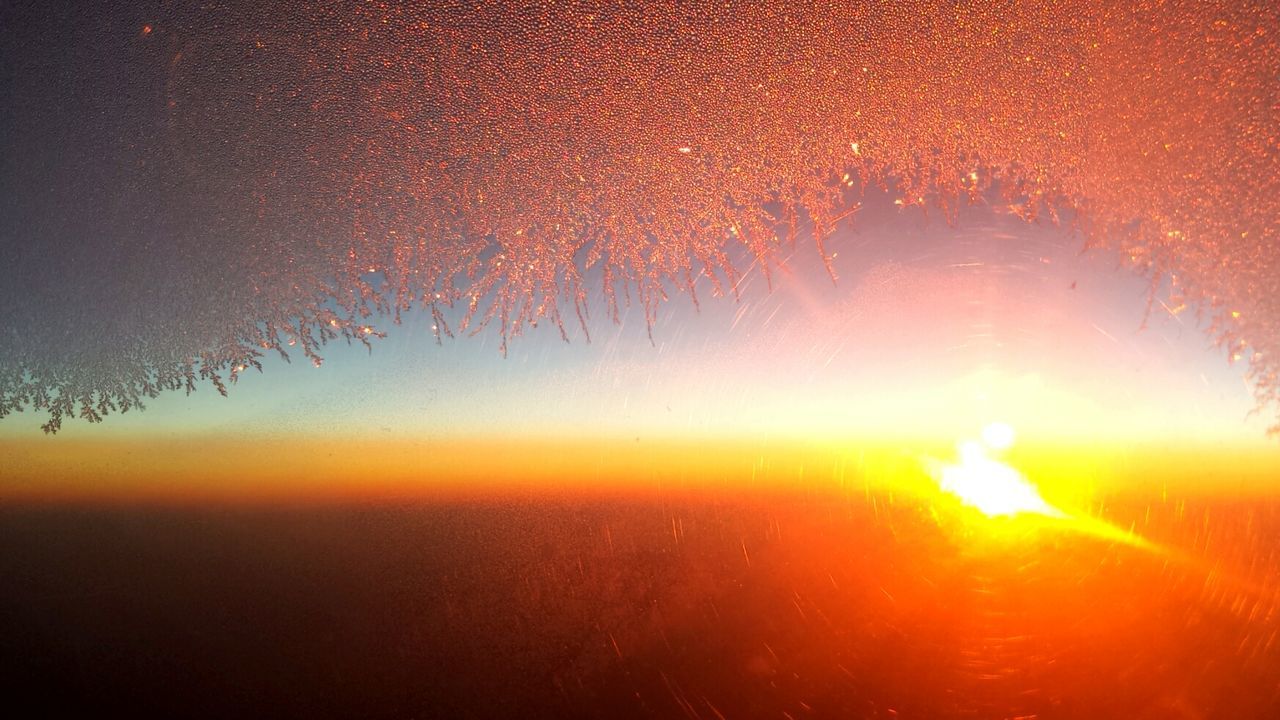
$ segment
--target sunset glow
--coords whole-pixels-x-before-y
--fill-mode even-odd
[[[0,2],[0,688],[8,705],[55,717],[343,719],[526,718],[885,720],[1210,720],[1280,718],[1280,12],[1276,0],[644,0],[136,0]]]

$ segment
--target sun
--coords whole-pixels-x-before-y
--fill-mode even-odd
[[[1046,502],[1035,487],[1018,470],[991,456],[991,452],[1005,450],[1013,444],[1014,430],[1004,423],[993,423],[982,429],[983,442],[965,441],[958,446],[959,460],[955,463],[935,463],[933,473],[942,490],[958,497],[962,504],[972,507],[990,517],[1009,516],[1025,513],[1062,517],[1063,513]]]

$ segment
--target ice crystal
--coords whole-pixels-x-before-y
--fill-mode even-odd
[[[728,294],[738,277],[728,258],[743,247],[767,268],[802,216],[812,220],[818,247],[867,182],[891,188],[905,205],[923,204],[946,211],[993,194],[1029,220],[1071,210],[1090,244],[1122,253],[1141,272],[1172,286],[1175,302],[1200,306],[1228,354],[1247,358],[1260,401],[1280,401],[1275,358],[1280,357],[1280,20],[1272,2],[770,2],[614,3],[477,1],[473,3],[265,2],[104,4],[70,13],[41,2],[0,9],[8,92],[2,122],[0,416],[30,407],[50,412],[49,432],[71,415],[94,421],[160,393],[209,380],[221,391],[264,352],[297,349],[318,364],[320,345],[339,338],[366,343],[377,323],[418,305],[429,309],[438,335],[489,327],[506,341],[535,322],[581,323],[589,294],[601,291],[615,314],[621,289],[652,318],[669,292],[705,272]],[[602,268],[603,288],[588,288],[587,269]]]

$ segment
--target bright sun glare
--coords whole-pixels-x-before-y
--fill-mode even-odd
[[[993,423],[982,429],[982,442],[966,441],[959,445],[959,462],[954,464],[944,463],[937,465],[935,475],[941,489],[958,497],[964,505],[970,506],[991,517],[1031,513],[1059,517],[1064,513],[1045,502],[1037,490],[1018,470],[990,456],[990,453],[1005,450],[1012,446],[1015,436],[1013,429],[1005,423]]]

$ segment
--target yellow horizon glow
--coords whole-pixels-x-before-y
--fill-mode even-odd
[[[204,435],[178,438],[0,440],[0,504],[30,502],[185,503],[297,503],[468,498],[491,499],[562,494],[616,495],[796,492],[853,496],[884,491],[920,497],[931,503],[941,499],[938,483],[919,459],[946,456],[953,443],[936,440],[859,440],[835,437],[809,439],[727,436],[637,438],[633,436],[366,438],[279,435],[252,438]],[[1044,502],[1056,508],[1086,508],[1101,495],[1135,492],[1147,497],[1276,495],[1280,490],[1280,448],[1206,444],[1158,445],[1051,443],[1021,441],[1000,455],[1001,460],[1033,480]]]

